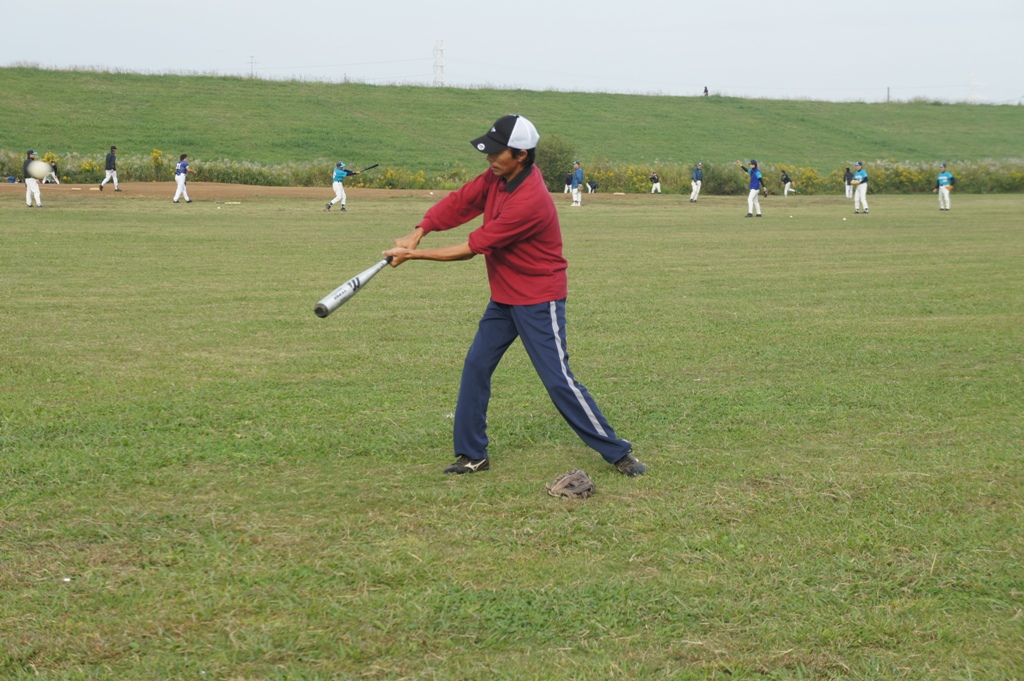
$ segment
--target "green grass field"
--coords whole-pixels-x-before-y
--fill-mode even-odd
[[[164,679],[1024,679],[1024,540],[1022,536],[1024,360],[1024,237],[1017,196],[954,196],[953,212],[939,213],[934,196],[871,197],[871,216],[853,216],[849,200],[829,197],[768,198],[762,220],[745,220],[743,198],[711,197],[691,206],[684,196],[584,197],[584,209],[561,211],[570,279],[569,344],[574,370],[650,470],[643,478],[626,480],[580,443],[556,414],[518,343],[497,371],[490,420],[492,471],[453,479],[440,473],[450,458],[450,431],[461,361],[487,299],[485,263],[409,263],[382,275],[326,321],[311,313],[317,299],[372,262],[431,205],[428,196],[351,200],[348,215],[320,213],[321,202],[265,198],[236,205],[67,196],[29,212],[12,192],[0,196],[0,677],[81,680]],[[574,466],[591,472],[599,492],[581,503],[547,497],[543,484]],[[462,241],[462,230],[429,237],[430,245]]]

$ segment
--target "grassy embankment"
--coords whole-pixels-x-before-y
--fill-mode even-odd
[[[875,167],[874,191],[921,191],[931,188],[938,160],[952,161],[965,191],[1013,191],[1024,187],[1024,107],[895,103],[877,104],[489,90],[264,81],[230,77],[160,76],[0,68],[0,137],[11,154],[2,163],[18,167],[27,147],[54,153],[77,181],[92,182],[102,177],[102,156],[112,143],[119,145],[123,165],[137,180],[166,179],[167,169],[182,151],[206,167],[208,180],[271,184],[322,184],[333,160],[342,159],[356,166],[382,163],[382,169],[364,178],[370,187],[451,187],[481,167],[480,157],[466,142],[500,114],[511,111],[528,114],[544,135],[563,139],[605,191],[645,191],[650,169],[657,168],[668,191],[688,191],[689,169],[700,159],[710,174],[707,193],[742,191],[742,176],[727,165],[736,159],[759,158],[774,178],[784,166],[805,192],[835,192],[835,173],[856,161],[896,161],[901,169],[890,178],[885,164]],[[154,171],[151,152],[162,151]]]

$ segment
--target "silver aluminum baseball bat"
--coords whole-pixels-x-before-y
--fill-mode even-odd
[[[314,309],[315,314],[321,318],[325,318],[350,299],[357,293],[378,273],[392,261],[393,257],[389,256],[344,283],[318,302]]]

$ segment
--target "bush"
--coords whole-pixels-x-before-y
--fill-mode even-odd
[[[574,148],[566,141],[555,135],[542,137],[537,147],[535,163],[540,170],[545,179],[545,183],[549,191],[563,191],[565,175],[572,171],[573,162],[576,160]]]
[[[269,166],[241,161],[189,159],[198,173],[194,180],[262,186],[330,186],[334,165],[329,159]],[[646,193],[650,191],[649,174],[658,171],[664,193],[689,194],[691,173],[696,163],[653,164],[641,166],[583,159],[585,181],[597,181],[602,192]],[[1001,193],[1024,192],[1024,161],[1012,159],[971,162],[949,162],[950,170],[956,178],[958,193]],[[381,167],[347,179],[346,185],[352,187],[403,189],[456,189],[474,175],[458,164],[451,164],[440,174],[427,178],[424,171],[398,167]],[[917,163],[882,160],[867,163],[872,193],[929,193],[937,181],[938,163]],[[760,167],[770,192],[781,193],[781,171],[784,167],[801,194],[842,194],[845,165],[832,168],[824,174],[816,168],[766,163]],[[147,156],[118,157],[118,175],[121,182],[172,181],[177,157],[154,148]],[[556,136],[543,137],[537,149],[537,162],[550,191],[561,192],[575,156],[572,146]],[[46,152],[43,160],[57,162],[61,181],[80,184],[98,183],[104,176],[103,156],[86,156],[67,154],[62,157]],[[718,164],[705,162],[703,193],[717,195],[743,195],[748,191],[748,178],[734,163]],[[24,153],[0,150],[0,176],[21,178]]]

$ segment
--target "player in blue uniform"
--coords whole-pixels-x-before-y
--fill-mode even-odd
[[[955,187],[955,177],[946,170],[946,163],[940,165],[941,171],[937,178],[936,188],[932,191],[938,194],[940,210],[950,211],[950,193]]]
[[[759,193],[764,187],[763,175],[758,168],[758,162],[752,159],[749,163],[750,168],[745,168],[742,162],[738,160],[736,162],[741,169],[748,173],[750,177],[748,199],[748,209],[747,218],[753,217],[756,209],[756,217],[761,217],[762,215],[758,197]]]
[[[868,204],[866,199],[868,179],[868,174],[861,162],[857,162],[853,178],[851,182],[854,188],[855,214],[859,214],[861,205],[863,205],[863,213],[868,215]]]
[[[581,206],[581,189],[584,182],[584,174],[580,165],[579,161],[574,161],[574,168],[571,183],[571,189],[573,201],[572,206]]]
[[[351,175],[358,175],[362,171],[347,170],[345,163],[338,161],[333,174],[333,179],[332,186],[335,192],[335,198],[326,204],[325,211],[329,211],[336,202],[341,204],[341,211],[346,211],[346,195],[343,182],[345,178]]]
[[[190,203],[192,202],[187,193],[186,186],[188,173],[195,173],[196,171],[190,167],[187,160],[188,154],[181,154],[180,159],[175,168],[175,179],[177,186],[173,201],[175,203],[179,203],[179,197],[184,196],[185,202]]]
[[[703,175],[703,165],[700,161],[691,173],[692,183],[692,188],[690,198],[690,202],[697,202],[702,187]]]

